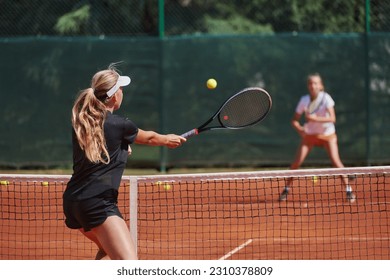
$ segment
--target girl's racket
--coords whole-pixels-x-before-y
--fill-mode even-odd
[[[311,101],[308,107],[308,110],[309,114],[313,114],[317,112],[321,107],[324,104],[326,95],[328,93],[324,93],[321,99],[317,98],[315,100]]]
[[[272,100],[269,94],[264,89],[255,87],[251,87],[244,89],[227,99],[214,115],[202,125],[181,135],[182,137],[187,138],[198,134],[205,131],[217,129],[239,129],[254,125],[264,119],[271,109],[272,104]]]

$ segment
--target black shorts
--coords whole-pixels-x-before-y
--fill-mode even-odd
[[[117,204],[117,200],[118,192],[115,190],[109,190],[95,197],[79,201],[75,201],[64,199],[63,204],[63,208],[66,219],[65,218],[65,223],[69,228],[74,229],[78,229],[82,228],[86,231],[89,231],[93,228],[100,225],[110,216],[118,216],[123,218],[118,208]]]

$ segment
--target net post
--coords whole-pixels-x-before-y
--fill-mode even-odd
[[[130,176],[130,208],[129,206],[130,212],[130,234],[134,244],[136,252],[137,258],[138,256],[138,221],[137,215],[138,205],[138,186],[137,177],[135,176]]]

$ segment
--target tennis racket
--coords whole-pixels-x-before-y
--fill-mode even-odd
[[[194,136],[206,131],[218,129],[240,129],[254,125],[264,119],[270,111],[272,104],[272,100],[269,94],[264,89],[256,87],[249,87],[251,88],[246,88],[235,94],[226,100],[213,116],[202,125],[187,132],[181,135],[182,137],[187,138]]]
[[[311,101],[308,107],[309,114],[313,114],[317,112],[321,107],[324,103],[325,101],[326,93],[324,93],[321,99],[317,98],[315,100]]]

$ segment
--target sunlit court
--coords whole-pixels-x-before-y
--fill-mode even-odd
[[[32,279],[37,274],[40,278],[121,279],[125,276],[149,276],[155,279],[204,279],[213,276],[240,277],[259,276],[277,279],[380,278],[387,273],[390,261],[390,0],[289,0],[211,1],[195,0],[93,1],[71,0],[0,1],[0,99],[0,278]]]
[[[384,167],[333,169],[315,169],[295,171],[278,171],[141,176],[127,176],[123,178],[119,204],[131,229],[132,238],[136,241],[139,259],[185,260],[260,259],[286,260],[329,259],[381,260],[390,258],[389,211],[388,187],[389,183],[389,167]],[[75,231],[66,228],[62,217],[61,196],[68,176],[11,175],[2,178],[1,201],[2,206],[0,239],[2,259],[92,259],[96,253],[97,247]],[[339,175],[351,176],[358,199],[353,204],[345,200]],[[280,202],[277,196],[286,179],[293,176],[296,187],[289,200]]]

